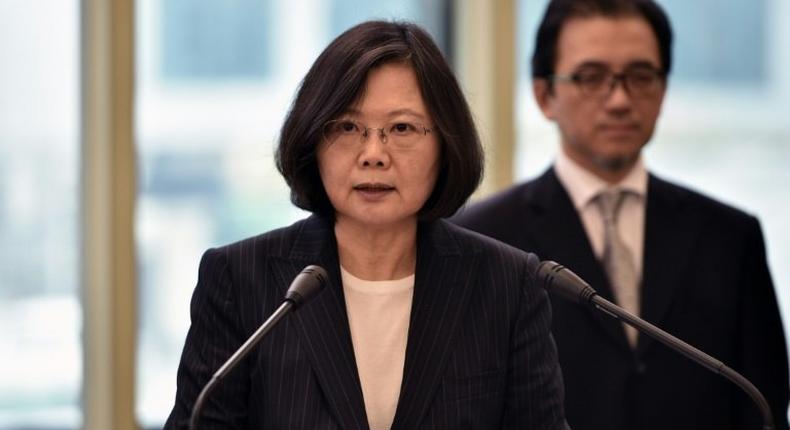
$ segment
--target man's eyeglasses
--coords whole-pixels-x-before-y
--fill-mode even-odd
[[[413,149],[423,137],[433,130],[426,127],[422,124],[405,121],[392,122],[380,128],[372,127],[367,127],[359,122],[347,119],[339,119],[327,122],[323,127],[323,136],[327,143],[348,148],[356,147],[368,137],[370,130],[377,131],[378,136],[383,143],[396,149]]]
[[[583,68],[569,75],[553,75],[549,78],[554,82],[561,81],[574,83],[585,96],[605,98],[611,94],[618,82],[622,83],[624,89],[631,97],[648,98],[654,97],[659,94],[664,82],[664,73],[652,67],[639,66],[627,69],[621,73],[615,73],[608,68],[596,67]]]

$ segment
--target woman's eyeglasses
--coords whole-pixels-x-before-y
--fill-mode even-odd
[[[357,146],[368,138],[371,131],[375,131],[382,143],[397,149],[410,149],[416,146],[423,137],[433,130],[423,125],[423,124],[405,121],[398,121],[386,124],[383,128],[368,127],[356,121],[345,119],[328,121],[323,127],[323,137],[325,141],[331,144],[349,148]]]

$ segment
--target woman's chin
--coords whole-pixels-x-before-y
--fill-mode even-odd
[[[416,213],[412,214],[405,214],[401,215],[392,213],[392,211],[384,211],[372,210],[361,214],[343,215],[338,215],[336,218],[339,223],[348,222],[362,227],[378,229],[379,228],[397,228],[401,226],[409,225],[417,222],[417,217]]]

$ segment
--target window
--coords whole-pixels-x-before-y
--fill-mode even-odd
[[[770,66],[768,58],[772,53],[769,43],[771,36],[766,30],[769,9],[766,0],[756,0],[745,2],[735,0],[717,1],[706,0],[693,2],[673,0],[665,0],[660,2],[670,16],[675,32],[675,48],[674,61],[677,66],[673,73],[673,80],[692,82],[700,86],[709,81],[719,86],[728,85],[765,85]]]
[[[161,43],[159,51],[160,75],[162,79],[176,82],[197,79],[229,80],[264,79],[271,68],[271,57],[266,53],[271,51],[274,36],[270,32],[273,26],[270,17],[270,3],[257,0],[238,0],[223,2],[208,0],[170,0],[156,4],[160,14]]]
[[[136,222],[139,265],[139,296],[140,306],[137,381],[137,413],[141,426],[155,428],[163,423],[174,403],[176,369],[189,323],[189,301],[196,282],[199,259],[204,250],[292,223],[306,214],[290,204],[288,188],[274,166],[273,155],[279,128],[300,81],[322,49],[336,36],[354,24],[369,18],[410,19],[430,29],[439,44],[446,46],[446,14],[444,2],[404,1],[363,2],[359,1],[282,0],[174,1],[142,0],[137,3],[137,28],[136,139],[138,146],[140,179]]]
[[[79,129],[80,125],[79,80],[79,3],[74,0],[53,2],[37,1],[3,1],[0,6],[0,116],[0,340],[0,428],[78,428],[81,422],[80,397],[82,376],[80,280],[79,205]]]

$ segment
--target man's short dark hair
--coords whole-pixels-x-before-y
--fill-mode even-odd
[[[431,220],[452,215],[467,199],[476,188],[481,180],[483,167],[483,152],[470,110],[457,81],[443,55],[428,33],[415,24],[404,22],[368,21],[351,28],[332,41],[316,60],[303,80],[281,130],[276,156],[277,167],[290,187],[292,203],[301,208],[322,215],[334,215],[334,210],[321,181],[317,160],[317,150],[322,138],[322,127],[326,122],[337,118],[362,97],[367,77],[371,70],[384,64],[403,63],[410,65],[415,72],[422,96],[433,122],[433,128],[440,145],[440,168],[434,189],[418,214],[420,220]]]
[[[547,78],[554,74],[557,60],[557,43],[561,29],[565,22],[573,18],[582,18],[599,16],[612,17],[636,16],[644,18],[650,25],[657,39],[658,43],[662,72],[666,76],[670,73],[672,62],[671,54],[673,34],[668,17],[660,6],[652,0],[552,0],[548,6],[542,20],[537,33],[532,61],[532,78]]]

